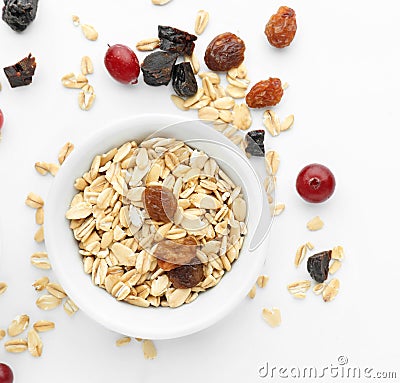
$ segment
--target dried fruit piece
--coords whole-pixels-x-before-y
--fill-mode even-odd
[[[240,65],[244,60],[245,45],[242,39],[230,32],[226,32],[215,37],[209,44],[206,50],[204,59],[208,68],[215,71],[227,71]]]
[[[189,264],[196,255],[197,241],[194,237],[190,236],[181,239],[175,240],[165,240],[159,243],[156,248],[154,255],[157,259],[158,266],[164,270],[169,271],[180,266]]]
[[[37,11],[38,4],[38,0],[4,0],[4,6],[2,12],[2,19],[15,31],[20,32],[24,31],[31,22],[35,19]]]
[[[159,51],[150,54],[146,57],[141,65],[141,69],[143,74],[143,78],[145,83],[152,86],[168,85],[171,79],[173,67],[179,55],[178,53],[164,52]]]
[[[264,144],[265,132],[264,130],[255,130],[247,133],[245,137],[246,147],[246,153],[256,156],[264,156],[265,152]]]
[[[183,62],[173,66],[172,77],[172,84],[173,88],[177,94],[182,97],[188,97],[192,96],[197,93],[198,89],[197,83],[195,77],[191,64],[188,62]]]
[[[172,221],[174,215],[177,208],[177,202],[175,197],[172,191],[162,186],[149,186],[145,188],[143,195],[143,202],[145,206],[146,210],[150,217],[152,219],[158,222],[168,222]]]
[[[5,74],[12,88],[28,85],[32,83],[32,77],[35,73],[36,65],[35,59],[30,53],[28,56],[22,59],[22,60],[11,66],[3,68]]]
[[[296,15],[294,10],[286,6],[281,6],[276,14],[272,15],[267,24],[264,31],[270,44],[277,48],[283,48],[289,46],[294,38],[297,30]]]
[[[140,67],[139,62],[136,55],[128,46],[120,44],[116,44],[109,47],[105,55],[104,63],[109,73],[115,80],[124,84],[137,84],[140,71]]]
[[[283,95],[283,89],[281,85],[281,80],[278,78],[269,78],[268,80],[264,80],[259,82],[254,85],[246,96],[246,102],[249,107],[254,108],[261,108],[266,107],[273,106],[279,103]]]
[[[185,54],[191,56],[193,52],[195,45],[194,41],[196,41],[197,37],[184,31],[168,26],[164,26],[158,25],[158,36],[160,40],[160,49],[166,51],[174,53]]]
[[[168,272],[168,276],[173,286],[178,289],[182,289],[191,288],[195,286],[202,281],[204,277],[203,266],[196,257],[192,259],[191,264],[180,266]]]
[[[331,259],[331,250],[327,250],[329,251],[324,251],[314,255],[308,258],[307,263],[307,269],[311,276],[316,282],[321,283],[325,281],[328,276],[329,267],[329,263]]]

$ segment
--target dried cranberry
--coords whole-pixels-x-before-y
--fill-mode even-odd
[[[227,71],[240,65],[244,60],[245,43],[237,35],[227,32],[217,36],[211,41],[206,50],[204,60],[209,69],[216,71]]]
[[[246,96],[246,102],[249,107],[254,108],[261,108],[269,106],[273,106],[279,103],[283,95],[283,89],[279,78],[269,78],[268,80],[260,81],[254,85]]]
[[[3,363],[0,363],[0,383],[13,383],[14,378],[13,373],[10,367],[7,365]]]
[[[191,64],[188,62],[183,62],[179,64],[174,65],[172,75],[172,85],[174,89],[178,96],[184,97],[188,97],[192,96],[197,93],[198,88],[196,80]]]
[[[191,56],[193,52],[195,45],[194,41],[196,41],[197,37],[184,31],[172,27],[166,26],[158,26],[158,36],[160,40],[160,49],[166,51],[175,53],[184,54]]]
[[[145,58],[141,66],[142,71],[144,80],[147,85],[155,86],[168,85],[171,79],[173,67],[179,55],[178,53],[164,52],[159,51],[152,53]]]
[[[265,28],[265,33],[269,42],[273,46],[277,48],[283,48],[289,46],[295,36],[297,28],[296,15],[294,10],[286,6],[281,6],[276,14],[272,15]]]
[[[324,251],[314,255],[308,258],[307,265],[307,269],[311,276],[316,282],[321,283],[327,279],[329,270],[329,263],[331,259],[331,255],[332,251],[330,250],[328,251]]]

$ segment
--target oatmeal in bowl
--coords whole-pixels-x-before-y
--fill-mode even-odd
[[[91,275],[92,283],[105,290],[117,300],[141,307],[156,307],[167,306],[173,308],[192,302],[202,293],[218,284],[226,272],[230,271],[239,256],[247,230],[246,222],[247,206],[241,186],[235,184],[221,168],[218,161],[203,151],[191,147],[181,140],[169,137],[155,137],[141,142],[129,141],[104,153],[95,156],[89,169],[75,181],[76,193],[66,214],[75,238],[79,245],[79,252],[82,258],[84,272]]]

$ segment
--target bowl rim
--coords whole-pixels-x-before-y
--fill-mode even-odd
[[[197,318],[193,320],[184,328],[176,329],[154,328],[149,331],[146,329],[140,329],[138,333],[118,322],[112,322],[100,315],[93,304],[89,304],[78,291],[74,289],[66,275],[59,269],[60,265],[59,260],[55,255],[57,250],[55,247],[56,237],[56,228],[51,218],[45,220],[45,229],[46,245],[48,248],[49,257],[56,275],[61,284],[78,307],[94,320],[107,328],[120,333],[132,336],[153,339],[165,339],[176,338],[200,331],[212,325],[224,317],[236,307],[244,298],[252,286],[261,267],[265,261],[265,255],[255,257],[255,261],[251,270],[246,270],[249,276],[245,284],[244,282],[237,291],[224,299],[214,313]],[[56,196],[59,191],[63,189],[64,182],[63,175],[73,168],[80,154],[84,151],[85,147],[90,146],[92,137],[107,136],[114,129],[119,126],[122,131],[125,124],[132,124],[132,126],[141,122],[144,123],[155,120],[160,121],[167,121],[165,126],[168,126],[179,123],[192,121],[179,116],[166,114],[143,114],[117,120],[105,125],[105,127],[97,131],[82,142],[82,144],[71,153],[61,168],[51,187],[46,200],[47,209],[51,211],[51,209],[57,202]],[[222,142],[233,145],[227,138],[212,129],[208,127]],[[255,252],[264,251],[264,246],[260,246]],[[251,167],[251,165],[247,158],[235,148],[246,160]],[[273,216],[267,230],[269,233],[273,219]],[[93,285],[99,292],[104,293],[103,290]],[[87,285],[92,285],[89,279]],[[132,310],[136,307],[132,305]]]

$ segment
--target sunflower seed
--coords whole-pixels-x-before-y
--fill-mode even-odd
[[[19,315],[14,318],[8,328],[8,335],[12,337],[19,335],[28,327],[30,319],[29,316],[24,314],[25,315]]]
[[[87,39],[93,41],[97,40],[98,36],[98,33],[92,25],[86,24],[84,24],[80,26],[84,35]]]
[[[317,216],[313,218],[307,223],[307,228],[311,231],[316,231],[322,229],[324,225],[324,222],[319,218],[321,217]]]
[[[28,342],[24,339],[12,339],[5,342],[4,346],[6,350],[7,351],[13,353],[20,353],[28,349]]]
[[[61,304],[62,300],[52,295],[46,294],[41,296],[37,299],[36,304],[40,309],[45,310],[45,311],[54,309]]]
[[[307,250],[307,245],[302,245],[297,249],[295,258],[294,263],[297,268],[303,260],[306,254]]]
[[[155,359],[157,355],[157,352],[153,342],[150,340],[143,340],[142,345],[142,349],[144,356],[145,359]]]
[[[344,251],[342,246],[337,246],[332,249],[332,255],[331,253],[332,259],[339,260],[343,260],[344,256]]]
[[[330,266],[329,268],[329,272],[332,276],[334,274],[341,268],[342,264],[340,261],[336,260],[334,260]]]
[[[46,288],[49,293],[54,296],[60,299],[66,298],[67,296],[67,295],[62,287],[57,283],[56,283],[51,282],[47,284]]]
[[[269,280],[269,277],[264,275],[262,275],[257,278],[257,284],[259,288],[265,288]]]
[[[36,267],[40,269],[51,269],[51,265],[49,260],[48,258],[48,254],[45,252],[37,252],[31,255],[31,264]]]
[[[136,48],[140,51],[152,51],[160,47],[160,39],[158,38],[147,38],[149,39],[140,40],[140,41],[136,43]]]
[[[171,95],[170,97],[174,104],[180,109],[184,111],[190,110],[189,109],[189,107],[186,107],[184,106],[185,100],[180,97],[175,95]]]
[[[37,209],[41,207],[43,207],[44,203],[43,199],[38,195],[32,192],[30,193],[29,193],[25,201],[25,203],[26,205],[35,209]]]
[[[289,129],[293,126],[294,122],[294,114],[287,116],[280,125],[280,132],[285,131]]]
[[[8,287],[7,283],[3,282],[0,282],[0,295],[4,294]]]
[[[256,285],[254,285],[249,292],[248,295],[249,298],[254,299],[256,295]]]
[[[323,299],[325,302],[329,302],[333,300],[337,295],[339,291],[340,285],[340,283],[338,279],[332,279],[329,283],[325,288],[322,293]]]
[[[42,353],[43,345],[43,344],[39,335],[36,331],[35,329],[30,329],[32,330],[29,330],[27,338],[28,338],[28,349],[32,356],[36,357],[40,357]]]
[[[263,122],[268,131],[273,137],[279,135],[280,133],[280,123],[279,118],[274,111],[270,110],[266,110],[264,113],[264,118]]]
[[[70,316],[74,315],[79,309],[73,301],[69,298],[65,301],[65,302],[63,306],[65,312]]]
[[[40,291],[44,290],[49,282],[49,278],[47,277],[42,277],[38,279],[31,285],[35,288],[36,291]]]
[[[37,231],[34,236],[34,239],[35,241],[40,243],[44,241],[44,229],[42,224]]]
[[[279,309],[274,307],[275,308],[269,309],[264,308],[262,311],[262,315],[264,320],[272,327],[276,327],[280,325],[281,323],[281,313]]]
[[[122,337],[116,340],[116,346],[119,347],[129,344],[131,342],[131,338],[126,336],[124,337]]]
[[[49,331],[55,328],[55,323],[50,321],[44,320],[38,320],[40,321],[36,321],[33,325],[33,328],[38,332],[44,332]]]
[[[195,27],[194,29],[196,34],[199,35],[203,33],[209,21],[209,14],[207,11],[203,10],[199,10],[197,13],[196,19],[195,22]]]
[[[280,159],[279,155],[276,151],[272,150],[268,150],[265,155],[265,161],[266,169],[268,174],[273,176],[277,173],[280,163]]]
[[[252,122],[250,111],[248,107],[245,103],[241,103],[243,104],[238,104],[234,106],[233,111],[233,120],[232,122],[234,126],[241,130],[246,130],[251,126]]]

